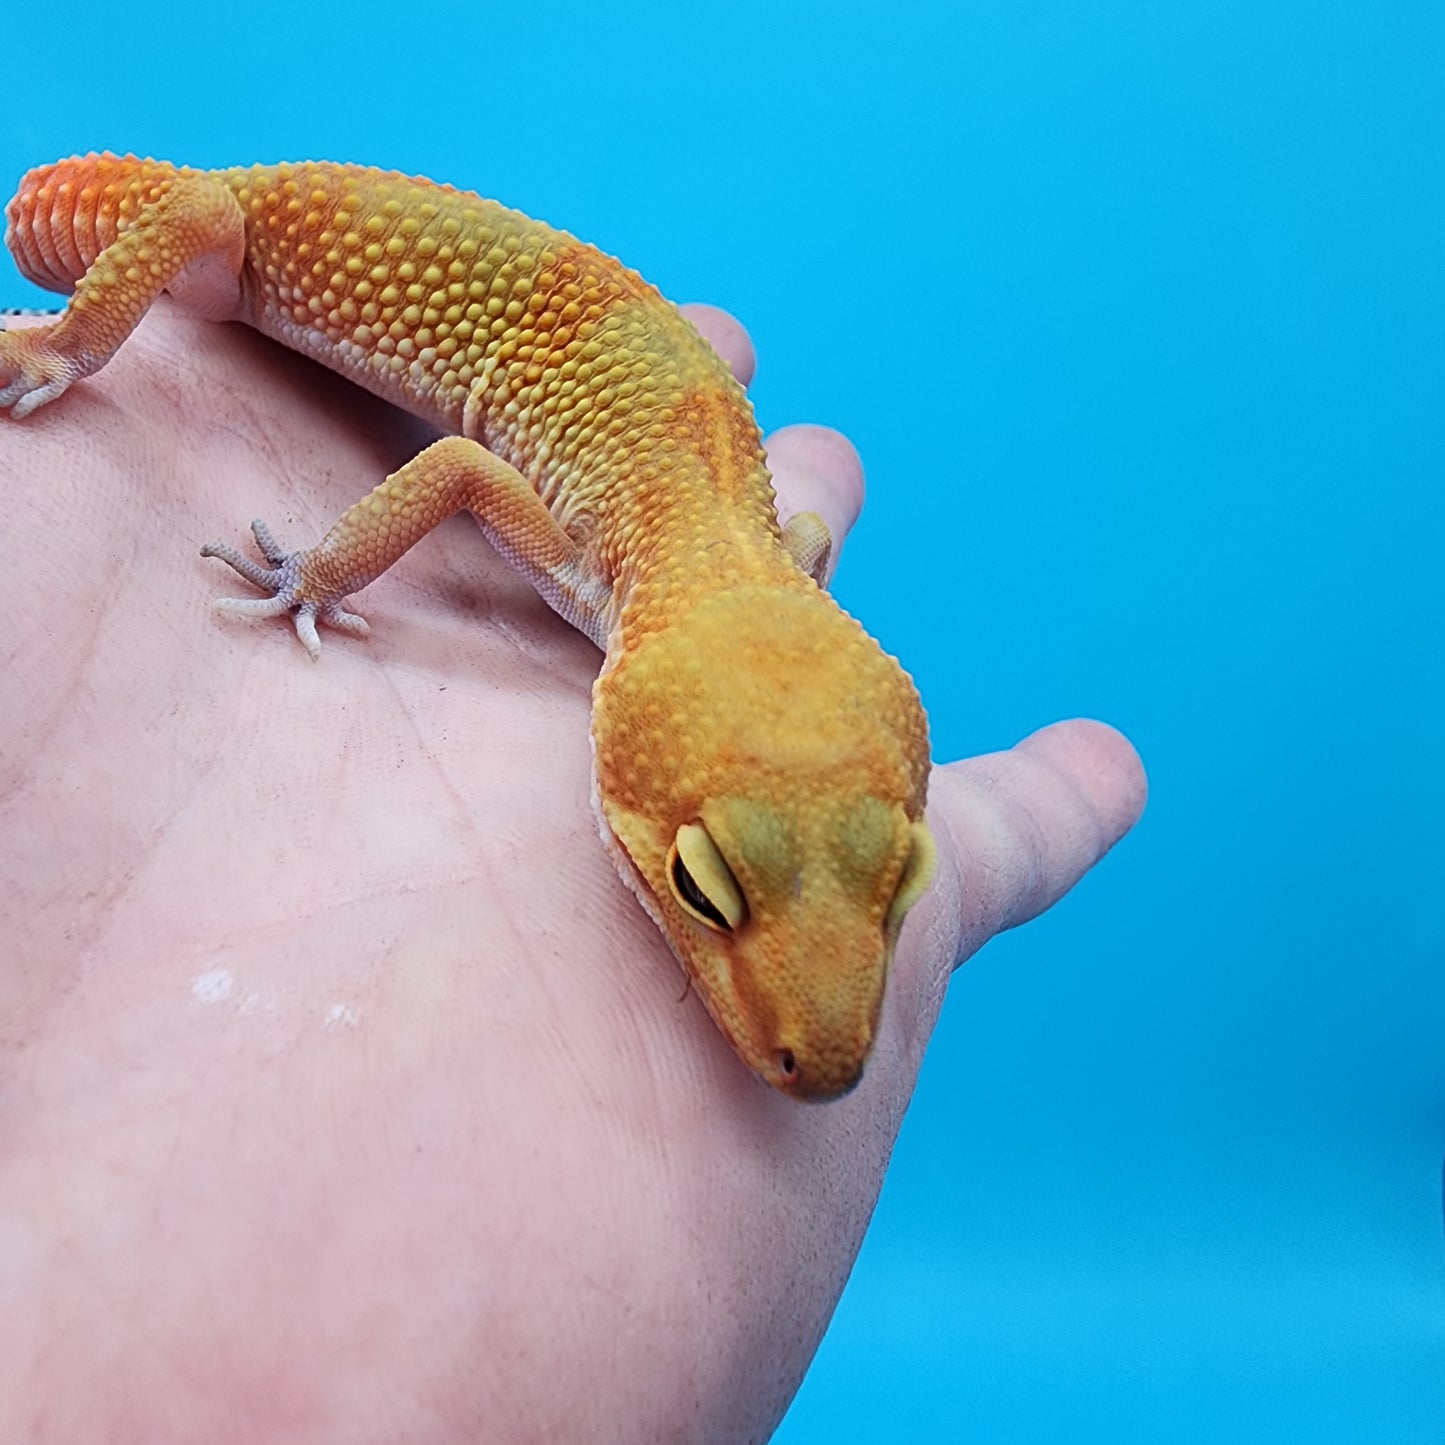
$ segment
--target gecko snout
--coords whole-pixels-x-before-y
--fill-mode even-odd
[[[821,1102],[839,1097],[854,1089],[862,1076],[865,1059],[861,1057],[854,1063],[844,1064],[840,1061],[809,1057],[805,1051],[785,1045],[777,1048],[773,1055],[773,1070],[768,1082],[781,1091],[799,1099]]]

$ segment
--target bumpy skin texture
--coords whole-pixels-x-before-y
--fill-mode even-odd
[[[0,337],[0,403],[22,417],[103,366],[163,289],[208,317],[241,319],[457,435],[427,449],[344,515],[315,548],[288,556],[261,530],[265,569],[218,543],[206,548],[273,595],[234,610],[295,613],[302,641],[317,654],[316,621],[364,632],[344,603],[448,515],[466,508],[557,610],[607,649],[593,709],[595,791],[605,842],[739,1055],[764,1080],[801,1098],[829,1099],[856,1085],[876,1034],[888,967],[904,915],[929,883],[934,846],[922,819],[929,767],[925,717],[908,677],[816,584],[828,550],[813,527],[785,535],[778,525],[759,435],[741,388],[696,331],[644,281],[592,248],[472,194],[393,174],[320,162],[201,173],[128,157],[88,156],[30,172],[9,208],[7,241],[29,279],[75,295],[58,324]]]

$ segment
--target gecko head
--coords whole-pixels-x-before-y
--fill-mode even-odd
[[[922,816],[928,769],[926,721],[912,682],[861,628],[821,593],[749,586],[715,595],[612,657],[596,685],[593,733],[597,795],[603,831],[624,877],[661,928],[712,1015],[742,1060],[765,1081],[794,1096],[821,1101],[845,1093],[857,1083],[874,1041],[888,971],[901,923],[930,880],[935,850]]]

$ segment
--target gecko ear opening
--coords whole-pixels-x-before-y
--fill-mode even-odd
[[[896,937],[906,914],[922,895],[932,880],[936,861],[936,848],[926,824],[920,820],[911,826],[912,847],[884,921],[885,935],[891,939]]]
[[[737,881],[705,827],[699,823],[689,823],[679,828],[668,859],[667,876],[676,900],[691,917],[717,932],[730,933],[747,921],[747,906]]]

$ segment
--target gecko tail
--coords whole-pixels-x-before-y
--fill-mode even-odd
[[[6,209],[6,244],[25,279],[48,290],[69,293],[97,256],[151,202],[159,198],[174,180],[191,172],[151,159],[93,153],[42,166],[27,172]]]

